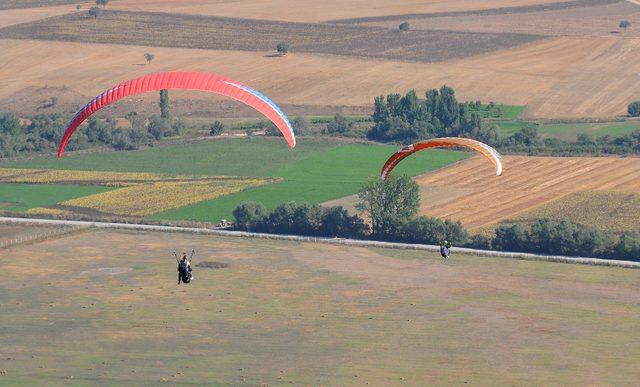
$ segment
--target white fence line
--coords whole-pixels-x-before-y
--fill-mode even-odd
[[[57,220],[45,219],[0,217],[0,223],[13,223],[47,225],[63,225],[83,228],[87,227],[146,231],[174,232],[226,236],[307,242],[364,247],[371,247],[395,249],[420,250],[424,251],[439,252],[439,246],[431,245],[398,243],[351,239],[331,238],[310,237],[287,235],[269,234],[187,227],[149,225],[141,224],[114,223],[102,222]],[[617,260],[549,255],[513,252],[493,251],[453,247],[450,252],[487,257],[497,257],[514,259],[603,266],[640,269],[640,262]]]
[[[8,248],[13,246],[31,242],[49,239],[50,238],[59,236],[64,235],[78,231],[87,227],[74,226],[70,227],[65,227],[40,233],[28,235],[24,235],[11,239],[3,241],[0,241],[0,249]]]

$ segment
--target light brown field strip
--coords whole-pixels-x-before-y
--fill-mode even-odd
[[[512,218],[517,214],[572,193],[580,191],[607,190],[626,192],[640,192],[640,158],[594,157],[542,157],[506,156],[506,172],[500,177],[495,177],[491,165],[487,165],[486,161],[478,157],[473,158],[444,169],[418,177],[417,181],[421,186],[455,190],[456,194],[455,200],[440,196],[433,200],[423,200],[420,212],[426,215],[461,220],[470,230]]]

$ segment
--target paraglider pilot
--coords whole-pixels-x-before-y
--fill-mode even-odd
[[[447,240],[444,240],[440,245],[440,252],[442,257],[446,259],[448,258],[450,253],[449,251],[451,247],[451,243]]]
[[[186,252],[183,252],[180,260],[175,252],[172,252],[176,258],[178,265],[178,284],[182,282],[189,283],[193,278],[191,264],[192,258],[195,251],[193,249],[191,252],[191,256],[188,260]]]

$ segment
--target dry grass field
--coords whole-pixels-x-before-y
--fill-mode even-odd
[[[527,223],[542,218],[549,218],[559,220],[568,220],[591,228],[604,230],[616,233],[620,233],[632,230],[637,230],[640,223],[640,194],[632,192],[606,191],[579,191],[540,206],[519,215],[509,221]]]
[[[182,0],[178,2],[171,0],[120,0],[109,4],[109,9],[114,9],[131,11],[185,13],[190,14],[272,20],[314,23],[337,19],[393,15],[412,13],[426,13],[460,11],[472,9],[484,9],[559,3],[567,0],[458,0],[454,1],[444,0],[351,0],[347,2],[340,0],[315,1],[311,0],[274,0],[266,2],[261,0],[244,0],[236,1],[214,0]]]
[[[453,166],[416,178],[419,184],[430,189],[452,190],[453,200],[442,195],[436,196],[431,200],[422,200],[421,213],[442,218],[460,219],[470,230],[516,217],[516,215],[575,192],[594,190],[640,193],[640,158],[594,157],[542,157],[508,156],[505,159],[507,167],[503,176],[496,177],[490,164],[478,156]]]
[[[57,229],[56,227],[42,226],[24,225],[10,224],[0,223],[0,246],[4,243],[10,242],[16,239],[21,238],[27,238],[31,237],[35,235],[39,235]],[[0,255],[5,256],[0,248]]]
[[[398,24],[406,20],[410,22],[412,29],[447,30],[478,32],[505,32],[535,34],[555,36],[598,36],[617,35],[625,37],[640,37],[640,28],[629,28],[625,31],[619,30],[619,21],[624,20],[630,21],[632,26],[640,26],[640,6],[623,1],[607,4],[596,4],[592,6],[528,12],[484,14],[469,12],[454,14],[447,16],[428,15],[412,17],[400,16],[396,18],[384,18],[384,20],[367,22],[362,24],[369,25],[396,28]]]
[[[244,19],[234,19],[193,15],[157,13],[145,13],[107,10],[97,20],[84,13],[75,13],[8,27],[0,30],[0,38],[34,39],[126,44],[223,50],[274,52],[277,42],[286,42],[297,52],[435,62],[513,47],[540,38],[534,35],[514,34],[489,34],[440,31],[409,31],[405,33],[376,27],[359,27],[279,22]]]
[[[433,253],[344,247],[302,243],[160,233],[87,231],[6,250],[11,259],[0,259],[0,290],[2,312],[0,383],[12,385],[127,384],[225,384],[274,385],[279,384],[330,385],[463,385],[550,385],[633,385],[640,377],[640,371],[633,360],[640,357],[639,284],[635,270],[594,267],[454,255],[447,263]],[[170,251],[196,248],[194,280],[190,285],[175,285],[175,263]],[[224,269],[203,269],[196,266],[205,260],[228,264]],[[29,275],[25,277],[25,262],[29,262]]]
[[[43,102],[56,95],[71,113],[91,97],[120,81],[156,71],[185,70],[215,71],[255,86],[280,104],[297,105],[294,115],[303,112],[302,106],[371,106],[374,96],[391,92],[404,92],[412,88],[420,91],[446,84],[454,87],[460,99],[491,101],[527,106],[525,117],[592,117],[624,114],[628,102],[640,94],[640,40],[612,38],[575,38],[566,37],[533,42],[514,49],[446,62],[429,64],[293,53],[283,58],[273,58],[257,52],[222,51],[16,40],[0,40],[0,49],[8,60],[0,64],[0,109],[26,111],[30,114],[38,113]],[[180,112],[196,114],[221,113],[217,97],[204,93],[173,92],[172,102]],[[157,112],[157,96],[149,94],[115,104],[125,115],[134,104],[137,111]],[[152,51],[157,56],[150,66],[142,65],[144,52]],[[227,102],[221,114],[238,114],[232,110],[240,105]],[[47,57],[46,63],[36,58]]]

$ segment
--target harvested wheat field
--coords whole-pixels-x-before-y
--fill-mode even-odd
[[[133,11],[182,13],[204,15],[301,22],[319,22],[337,19],[353,18],[367,16],[382,16],[412,13],[425,13],[459,11],[473,9],[484,9],[559,3],[567,0],[459,0],[455,1],[443,0],[352,0],[347,3],[341,0],[328,0],[319,2],[310,0],[276,0],[267,2],[259,0],[226,1],[222,0],[182,0],[178,2],[171,0],[119,0],[108,5],[110,9]]]
[[[434,17],[429,15],[410,17],[387,18],[383,21],[375,21],[361,24],[394,28],[407,19],[413,29],[418,29],[481,32],[508,32],[557,36],[597,36],[618,35],[624,37],[640,37],[640,28],[628,28],[625,32],[618,27],[621,20],[627,20],[634,26],[640,25],[640,6],[626,1],[604,2],[590,6],[543,10],[532,12],[521,12],[484,14],[480,13],[466,12],[455,15]]]
[[[618,233],[637,231],[640,223],[640,194],[633,192],[605,191],[579,191],[560,198],[520,214],[508,221],[528,223],[543,218],[548,218],[558,220],[568,220],[593,229],[598,229]]]
[[[11,311],[1,315],[2,383],[13,385],[123,384],[130,385],[155,384],[165,381],[172,384],[325,385],[374,385],[397,384],[418,385],[627,384],[640,378],[640,371],[632,359],[640,358],[640,286],[634,270],[453,255],[452,261],[444,262],[434,253],[178,234],[91,230],[6,250],[11,259],[0,259],[0,289],[13,289],[0,294],[0,306]],[[176,285],[176,269],[171,250],[185,250],[196,248],[194,280],[190,285]],[[229,266],[218,269],[199,268],[198,263],[212,260]],[[24,262],[29,262],[29,276],[24,277]]]
[[[431,201],[423,198],[420,213],[432,216],[460,220],[467,228],[474,229],[516,217],[515,215],[575,192],[593,190],[628,192],[640,193],[640,158],[594,157],[545,157],[505,156],[506,170],[502,177],[496,177],[493,166],[483,158],[475,157],[452,166],[417,178],[417,182],[427,189],[439,189],[453,192],[454,200],[442,195],[435,196]]]
[[[528,106],[524,114],[529,117],[589,116],[594,117],[624,114],[628,102],[640,94],[640,39],[596,38],[557,38],[531,43],[514,49],[458,60],[430,64],[375,60],[293,53],[283,58],[268,57],[265,53],[128,46],[12,40],[0,40],[0,49],[8,59],[0,68],[0,109],[18,111],[31,114],[41,111],[40,106],[52,96],[60,95],[60,104],[67,100],[66,109],[71,112],[80,107],[89,98],[120,81],[156,71],[185,70],[214,71],[237,79],[256,87],[280,104],[323,106],[371,106],[374,96],[392,92],[404,92],[413,88],[420,92],[446,83],[456,89],[459,98]],[[217,110],[211,102],[220,100],[206,93],[173,92],[172,100],[179,112],[206,115]],[[157,96],[150,94],[114,104],[114,110],[121,106],[125,115],[133,102],[139,112],[157,111]],[[143,54],[149,50],[157,56],[150,65],[143,65]],[[48,57],[47,63],[36,60],[41,57]]]
[[[50,17],[57,16],[73,12],[75,12],[75,5],[65,5],[61,6],[41,7],[36,8],[18,9],[0,9],[0,28],[23,23],[30,22]]]

